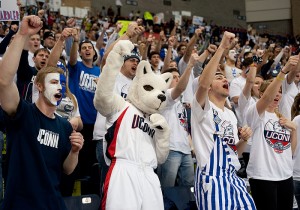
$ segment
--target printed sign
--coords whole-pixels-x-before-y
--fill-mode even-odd
[[[15,0],[0,0],[0,21],[19,21],[20,17],[19,9],[17,5],[17,1]]]

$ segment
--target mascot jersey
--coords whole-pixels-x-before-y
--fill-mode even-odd
[[[10,209],[14,210],[29,209],[60,210],[66,210],[64,202],[59,191],[59,185],[64,161],[70,152],[71,146],[69,139],[72,129],[71,124],[66,120],[57,116],[54,119],[46,117],[35,105],[21,100],[18,106],[16,116],[13,118],[6,116],[7,134],[7,156],[8,168],[6,180],[6,188],[3,205],[3,209]]]
[[[253,104],[248,110],[246,117],[248,124],[253,131],[252,145],[250,153],[251,153],[249,162],[247,168],[247,173],[249,178],[264,180],[268,180],[277,181],[285,180],[289,178],[293,175],[293,165],[290,134],[290,131],[280,125],[279,120],[275,113],[272,113],[265,111],[260,117],[257,111],[256,104]]]
[[[71,92],[75,95],[78,101],[78,107],[80,107],[80,112],[82,120],[84,124],[95,124],[97,112],[93,104],[93,100],[96,88],[96,84],[94,81],[94,79],[98,78],[100,74],[100,68],[95,66],[93,68],[89,68],[85,66],[82,62],[78,61],[74,66],[69,65],[69,84]]]
[[[164,209],[161,189],[159,180],[153,169],[157,167],[157,160],[155,152],[153,138],[155,134],[154,129],[151,129],[149,120],[143,115],[144,114],[132,105],[126,102],[125,108],[112,117],[107,117],[108,121],[114,121],[113,125],[109,128],[105,137],[108,144],[106,154],[111,160],[110,167],[104,183],[104,189],[102,203],[102,210],[119,209],[117,210],[130,209],[153,209],[162,210]]]
[[[156,155],[154,147],[154,142],[153,138],[155,134],[155,130],[150,128],[150,123],[148,118],[140,111],[129,103],[126,103],[125,109],[117,114],[107,118],[108,123],[110,122],[114,122],[107,132],[105,136],[107,143],[107,149],[106,154],[109,159],[120,158],[132,161],[138,163],[142,163],[152,167],[153,168],[157,168],[157,162]]]

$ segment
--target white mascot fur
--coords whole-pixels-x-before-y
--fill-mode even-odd
[[[172,79],[172,73],[167,73],[157,76],[152,70],[148,61],[141,61],[137,67],[136,75],[130,86],[126,100],[114,92],[114,88],[117,76],[124,62],[124,56],[130,55],[134,46],[129,40],[120,40],[113,48],[109,54],[98,81],[94,100],[94,104],[96,108],[102,115],[106,117],[108,130],[105,139],[107,143],[106,155],[111,161],[110,167],[105,180],[102,202],[102,210],[120,210],[124,209],[133,210],[164,210],[163,199],[159,180],[154,170],[157,166],[165,161],[169,152],[169,143],[170,129],[164,117],[157,113],[166,106],[166,99],[165,92],[170,86]]]

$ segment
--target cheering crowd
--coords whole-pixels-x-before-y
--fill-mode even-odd
[[[155,168],[162,189],[177,186],[194,186],[195,196],[198,209],[260,209],[281,210],[293,209],[293,197],[300,206],[300,161],[298,140],[300,136],[299,132],[300,86],[299,37],[283,37],[266,34],[259,34],[250,26],[247,30],[219,27],[212,23],[197,27],[187,20],[182,26],[172,20],[164,25],[156,25],[138,16],[128,18],[132,20],[123,34],[119,33],[123,27],[122,23],[104,13],[79,21],[75,19],[62,16],[56,17],[50,12],[46,15],[44,10],[39,10],[36,15],[24,15],[22,21],[2,23],[2,40],[0,44],[0,53],[2,57],[0,64],[1,142],[3,146],[3,132],[6,136],[6,160],[2,166],[4,182],[2,209],[66,209],[63,198],[72,195],[75,180],[82,180],[81,194],[98,194],[101,198],[110,162],[106,149],[107,120],[95,108],[93,102],[99,76],[109,54],[119,40],[129,40],[136,46],[130,55],[124,57],[124,63],[120,70],[114,91],[125,99],[140,60],[148,60],[155,74],[171,73],[174,79],[166,93],[167,107],[161,112],[171,128],[169,155],[164,163]],[[96,167],[97,182],[93,181]],[[249,181],[250,188],[246,188]]]

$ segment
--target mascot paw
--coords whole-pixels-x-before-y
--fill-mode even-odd
[[[164,129],[168,128],[168,126],[167,122],[163,116],[157,113],[155,113],[150,116],[151,127],[155,129],[162,130],[166,130]]]
[[[134,46],[131,41],[127,40],[122,40],[118,41],[115,45],[112,50],[113,51],[119,54],[124,57],[124,56],[131,55],[131,52],[134,48]]]

